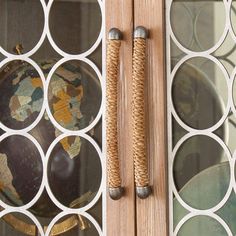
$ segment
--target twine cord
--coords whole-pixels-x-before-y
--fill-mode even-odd
[[[137,187],[144,187],[149,185],[148,169],[147,160],[146,150],[145,129],[145,94],[144,90],[145,82],[145,60],[146,40],[143,38],[135,38],[134,41],[133,62],[132,85],[132,117],[133,139],[133,154],[134,166],[135,182]]]
[[[117,106],[118,84],[119,62],[119,52],[121,41],[119,40],[109,39],[107,45],[107,55],[106,62],[107,66],[106,89],[106,140],[107,160],[108,182],[108,188],[117,188],[121,186],[120,168],[118,152],[118,141],[117,118]]]

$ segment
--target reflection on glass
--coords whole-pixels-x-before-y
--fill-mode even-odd
[[[37,148],[28,138],[18,135],[14,135],[6,138],[0,143],[0,195],[1,199],[8,204],[15,206],[20,206],[24,205],[28,203],[34,198],[38,191],[41,184],[42,178],[43,168],[41,158]]]
[[[223,115],[225,109],[225,105],[223,101],[227,101],[227,85],[223,73],[221,72],[216,64],[208,60],[199,57],[188,60],[180,66],[175,75],[172,87],[172,97],[175,108],[177,113],[183,121],[191,127],[198,129],[205,129],[210,127],[216,124],[220,120]],[[206,69],[208,74],[212,73],[211,77],[208,77],[205,71]]]
[[[102,174],[101,165],[99,157],[97,152],[91,143],[83,138],[76,136],[68,136],[70,137],[63,138],[54,148],[51,154],[48,169],[48,178],[51,190],[56,198],[63,204],[68,207],[73,208],[79,208],[89,203],[95,196],[100,186]]]
[[[96,117],[100,107],[101,103],[101,87],[98,79],[95,73],[92,68],[91,68],[83,62],[79,61],[70,61],[61,65],[55,72],[50,81],[48,98],[51,111],[53,116],[58,123],[65,128],[71,130],[77,130],[82,129],[88,126]]]
[[[223,1],[184,1],[174,0],[171,7],[170,17],[171,25],[173,31],[178,41],[186,48],[190,49],[194,51],[204,51],[209,49],[213,47],[219,40],[223,33],[225,26],[226,18],[225,9]],[[217,24],[215,24],[216,18],[217,20]],[[217,28],[217,30],[213,29]]]
[[[25,128],[31,124],[38,116],[42,106],[43,100],[43,86],[42,81],[37,71],[33,66],[26,62],[17,60],[9,63],[2,68],[0,72],[0,95],[1,93],[0,102],[0,122],[1,122],[8,127],[14,129],[21,129]]]
[[[101,11],[97,0],[93,0],[85,1],[79,0],[71,1],[55,0],[52,6],[50,13],[50,29],[52,37],[55,42],[60,49],[70,54],[78,54],[84,52],[90,48],[94,44],[97,39],[101,29],[101,24],[102,20]]]
[[[2,36],[0,38],[0,45],[7,51],[11,53],[17,53],[12,49],[18,44],[20,43],[25,46],[23,51],[26,53],[35,47],[39,40],[42,34],[44,25],[44,16],[42,6],[39,0],[26,0],[22,1],[8,0],[0,0],[0,31]]]
[[[210,167],[223,162],[227,161],[227,157],[224,152],[223,148],[213,139],[207,136],[202,135],[198,135],[192,137],[188,139],[181,145],[176,154],[174,165],[174,177],[177,189],[179,190],[189,181],[196,175],[202,171]]]
[[[228,94],[228,86],[229,82],[227,77],[220,68],[221,63],[231,77],[236,65],[236,48],[235,41],[231,34],[227,34],[223,42],[211,55],[207,55],[196,57],[191,53],[187,53],[175,43],[175,39],[171,38],[170,42],[171,58],[168,60],[171,65],[171,72],[185,55],[191,56],[191,58],[180,65],[173,79],[171,94],[173,103],[177,116],[172,113],[172,150],[184,135],[188,134],[188,131],[183,128],[182,122],[177,121],[179,117],[184,124],[196,129],[193,136],[180,145],[175,157],[173,167],[173,171],[174,183],[178,192],[179,197],[189,206],[201,210],[209,209],[216,206],[223,200],[227,201],[218,212],[217,212],[228,225],[232,231],[233,235],[235,234],[234,217],[235,194],[233,191],[229,199],[224,199],[229,188],[231,170],[226,153],[219,143],[208,135],[210,132],[203,135],[198,134],[200,130],[212,127],[221,119],[223,115],[227,115],[226,119],[218,129],[211,131],[221,139],[233,154],[235,151],[236,118],[232,110],[225,114],[228,101],[231,94]],[[215,46],[219,41],[226,25],[226,18],[225,9],[223,1],[196,1],[174,0],[171,6],[170,19],[173,32],[177,40],[183,47],[196,52],[201,52],[209,49]],[[182,236],[195,235],[228,235],[222,225],[212,218],[205,216],[197,216],[184,223],[177,234]],[[173,197],[173,213],[174,229],[181,219],[188,214],[191,210],[182,206],[175,195]],[[235,29],[235,24],[234,20],[235,16],[234,1],[230,10],[233,28]],[[236,86],[234,82],[233,89],[233,98],[235,103]],[[214,56],[215,62],[209,59]]]
[[[195,216],[187,221],[180,229],[177,235],[180,236],[184,236],[188,235],[195,236],[227,236],[228,234],[221,224],[216,220],[215,219],[208,216]]]
[[[180,196],[187,204],[195,208],[203,210],[208,209],[214,207],[223,200],[229,187],[230,177],[230,167],[228,162],[225,162],[206,169],[199,174],[194,178],[193,178],[181,189]]]

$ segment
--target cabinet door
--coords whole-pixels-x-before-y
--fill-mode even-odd
[[[121,63],[120,69],[119,92],[120,100],[119,125],[120,129],[119,138],[121,172],[122,182],[126,192],[122,198],[116,201],[107,198],[108,204],[107,208],[108,212],[107,219],[108,235],[112,235],[135,236],[133,235],[162,236],[167,235],[167,203],[166,166],[167,161],[166,154],[166,146],[165,139],[166,135],[165,118],[165,91],[164,68],[164,2],[152,0],[148,1],[137,0],[131,1],[123,0],[125,1],[107,1],[106,8],[106,22],[107,32],[110,28],[115,27],[119,29],[123,35],[123,39],[121,43],[120,61]],[[145,103],[147,109],[146,120],[147,153],[149,164],[150,183],[153,190],[153,194],[145,200],[138,199],[135,193],[133,165],[133,143],[132,141],[133,131],[131,127],[132,119],[132,62],[133,34],[135,26],[143,26],[147,28],[150,34],[147,44],[146,58],[145,93],[146,94]]]
[[[153,195],[147,199],[136,201],[137,211],[137,235],[235,235],[235,207],[236,203],[235,190],[235,93],[235,30],[235,6],[234,1],[216,1],[166,0],[164,4],[162,1],[138,1],[134,2],[134,18],[135,26],[142,25],[148,29],[150,33],[147,52],[146,87],[148,116],[147,129],[147,136],[150,178],[153,189]],[[165,169],[168,169],[168,195],[166,190]],[[166,140],[165,135],[165,126],[168,131]],[[164,154],[168,147],[168,155]],[[166,110],[165,107],[165,92],[166,94]],[[165,120],[165,110],[168,112]],[[168,218],[166,212],[168,204]],[[165,223],[169,221],[169,228]],[[166,58],[165,64],[162,59]],[[163,42],[165,37],[165,47]]]
[[[167,168],[166,115],[166,100],[165,57],[165,40],[164,1],[160,0],[152,0],[148,1],[138,0],[134,0],[134,23],[135,27],[140,26],[144,26],[149,32],[146,49],[145,87],[145,99],[146,121],[146,130],[147,156],[149,164],[149,172],[150,184],[152,188],[152,193],[147,199],[141,199],[137,198],[136,203],[136,218],[137,236],[162,236],[167,235],[168,221],[167,211],[168,207],[167,188]]]
[[[104,37],[104,1],[96,0],[19,0],[0,0],[0,7],[0,177],[0,236],[47,235],[61,235],[65,236],[86,235],[92,236],[105,234],[105,160],[103,152],[104,79],[103,74],[104,69],[103,56],[105,44]]]
[[[166,0],[166,63],[167,67],[166,76],[167,80],[168,128],[169,204],[170,235],[209,235],[235,235],[235,208],[236,204],[235,185],[235,93],[235,21],[235,1],[194,1],[176,0],[172,1]]]
[[[108,31],[112,28],[117,28],[121,31],[122,37],[120,52],[119,56],[120,62],[118,84],[118,135],[119,157],[121,173],[121,178],[122,186],[124,186],[125,192],[123,197],[115,201],[108,196],[107,197],[107,214],[106,218],[107,226],[107,235],[118,236],[135,236],[135,226],[136,222],[135,209],[134,177],[133,169],[132,148],[131,112],[132,77],[132,48],[133,42],[132,38],[133,32],[133,0],[111,0],[113,1],[106,0],[106,35],[108,35]]]

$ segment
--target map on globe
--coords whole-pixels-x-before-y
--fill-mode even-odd
[[[24,121],[34,112],[40,112],[43,101],[43,87],[41,79],[38,77],[30,77],[29,75],[23,79],[22,78],[22,73],[19,73],[16,78],[12,80],[13,87],[15,91],[13,96],[11,97],[9,107],[11,111],[11,117],[19,121]]]
[[[0,172],[1,179],[0,182],[0,191],[1,191],[7,195],[10,199],[14,199],[15,200],[17,205],[21,205],[23,204],[12,182],[13,181],[13,177],[11,172],[8,166],[7,162],[7,158],[6,154],[4,154],[0,153],[0,167],[1,165]]]
[[[75,130],[80,128],[84,128],[85,124],[81,110],[81,101],[84,95],[83,91],[83,87],[81,82],[82,76],[76,67],[66,64],[59,67],[52,76],[49,87],[48,98],[49,105],[53,116],[58,123],[66,129]],[[14,72],[10,74],[8,79],[5,84],[3,80],[2,84],[4,89],[8,88],[5,102],[9,101],[4,107],[8,106],[9,116],[12,120],[12,124],[14,122],[31,124],[35,119],[39,113],[41,111],[44,97],[43,84],[41,79],[36,70],[29,64],[22,63]],[[4,153],[0,151],[0,177],[0,190],[4,197],[8,199],[16,205],[23,205],[23,202],[17,190],[18,189],[14,180],[14,169],[9,165],[9,161],[14,158],[10,152]],[[79,136],[69,136],[60,140],[60,144],[71,160],[79,155],[81,148],[81,140]],[[42,118],[54,128],[54,134],[52,140],[59,136],[62,133],[52,124],[46,112]],[[55,61],[42,62],[41,67],[46,76],[47,76]],[[28,148],[28,153],[31,151]]]
[[[60,66],[52,76],[49,91],[49,102],[51,105],[53,115],[57,122],[61,124],[65,128],[72,130],[76,130],[81,125],[80,121],[83,117],[81,110],[81,101],[83,97],[83,87],[81,83],[81,75],[76,67],[70,66],[68,64],[64,66]],[[37,73],[32,73],[32,68],[28,68],[25,70],[20,70],[15,73],[14,79],[12,79],[12,87],[14,92],[10,99],[9,106],[12,118],[18,121],[24,121],[35,112],[40,112],[43,101],[43,85],[40,77],[36,77]],[[64,149],[69,155],[71,159],[79,154],[80,146],[80,137],[68,137],[60,141]],[[54,61],[40,63],[45,74],[49,72],[53,65]],[[59,136],[60,132],[55,128],[55,137]],[[45,119],[49,120],[49,119],[46,113],[44,114]]]

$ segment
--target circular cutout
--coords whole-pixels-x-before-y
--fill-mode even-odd
[[[42,181],[43,171],[43,167],[40,154],[38,150],[34,144],[27,138],[23,136],[17,135],[8,136],[8,137],[1,141],[0,146],[0,191],[0,197],[2,201],[10,205],[15,206],[21,206],[26,204],[30,202],[35,196],[39,190]]]
[[[49,235],[56,235],[57,232],[61,232],[60,235],[63,236],[76,236],[80,235],[87,236],[99,236],[99,234],[97,230],[91,221],[85,217],[81,215],[74,215],[70,214],[72,215],[68,215],[61,218],[52,228]],[[60,224],[63,225],[63,227],[60,227]]]
[[[32,235],[41,235],[38,231],[37,227],[33,221],[27,216],[21,213],[15,212],[4,215],[0,220],[0,234],[3,235],[19,236]]]
[[[48,179],[50,187],[52,192],[59,202],[67,207],[74,208],[79,208],[84,206],[88,204],[94,198],[97,193],[101,183],[102,174],[102,170],[101,166],[100,159],[96,150],[92,144],[85,139],[78,136],[70,136],[64,138],[58,142],[51,153],[48,165]]]
[[[35,1],[29,0],[20,1],[10,0],[2,0],[0,3],[0,24],[1,34],[5,36],[0,37],[0,44],[7,52],[12,53],[18,54],[17,50],[14,49],[18,45],[22,45],[24,54],[25,53],[33,49],[37,44],[42,34],[44,26],[44,15],[42,6],[40,1],[33,0]]]
[[[196,58],[192,58],[183,63],[178,69],[173,80],[172,89],[172,100],[176,111],[178,115],[184,123],[193,128],[198,129],[206,129],[211,127],[216,124],[217,124],[224,114],[225,110],[225,106],[228,98],[228,93],[227,84],[225,80],[224,75],[218,66],[213,62],[202,57],[198,57]]]
[[[186,222],[184,223],[177,234],[177,236],[187,236],[185,235],[197,236],[201,235],[202,236],[227,236],[229,235],[223,226],[215,219],[211,217],[202,215],[203,216],[199,215],[201,216],[196,216],[192,218],[191,218]]]
[[[208,209],[213,207],[219,203],[223,198],[228,190],[230,179],[230,169],[227,157],[221,145],[213,139],[207,136],[197,135],[188,139],[181,145],[176,154],[173,169],[174,182],[181,198],[190,206],[199,209]]]
[[[16,60],[6,64],[0,71],[0,95],[1,93],[0,102],[0,122],[9,128],[19,130],[27,127],[33,123],[38,116],[41,110],[43,102],[43,84],[41,79],[36,69],[30,64],[24,61]]]
[[[67,53],[72,54],[79,54],[84,52],[91,48],[96,41],[99,35],[101,29],[102,19],[101,9],[97,0],[83,1],[79,0],[71,1],[65,1],[55,0],[51,7],[50,14],[50,18],[49,22],[50,32],[54,41],[59,49]]]
[[[225,6],[223,1],[212,1],[207,3],[202,1],[196,2],[197,1],[189,2],[181,2],[177,0],[173,0],[171,7],[170,16],[171,26],[174,34],[179,43],[184,47],[193,51],[205,51],[215,46],[220,39],[224,31],[226,20]]]
[[[48,94],[48,98],[50,110],[55,120],[64,128],[70,130],[80,130],[86,127],[94,120],[98,113],[100,108],[102,98],[102,94],[101,87],[99,80],[94,70],[90,66],[85,63],[81,61],[72,60],[64,63],[56,69],[50,81]]]

